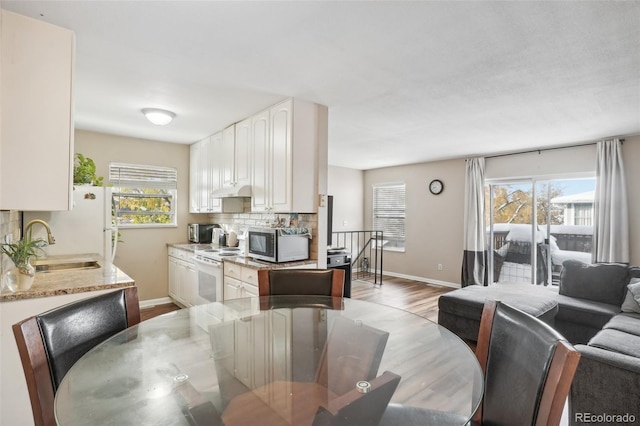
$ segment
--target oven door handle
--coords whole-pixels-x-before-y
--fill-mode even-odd
[[[211,262],[206,262],[196,258],[197,257],[192,257],[192,259],[194,263],[215,268],[222,268],[222,263],[217,261]]]

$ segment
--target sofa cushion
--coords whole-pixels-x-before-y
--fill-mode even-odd
[[[614,316],[602,329],[613,329],[617,330],[634,335],[640,336],[640,314],[624,313]]]
[[[576,260],[568,260],[563,263],[563,267],[560,278],[559,291],[560,295],[569,296],[584,299],[620,306],[624,300],[626,289],[629,279],[629,267],[623,264],[607,263],[588,265]]]
[[[527,284],[522,285],[507,284],[487,286],[471,285],[442,295],[439,299],[439,310],[466,318],[480,320],[485,300],[498,300],[541,319],[551,324],[557,310],[556,295],[535,286]]]
[[[620,309],[618,306],[594,301],[561,295],[557,295],[556,299],[559,305],[556,320],[583,324],[593,328],[600,329],[614,316],[620,313]]]
[[[595,347],[636,357],[640,357],[640,336],[627,333],[623,331],[612,329],[603,329],[594,336],[589,342],[589,346]]]
[[[640,278],[632,278],[628,286],[625,298],[622,305],[621,310],[624,312],[640,313]]]

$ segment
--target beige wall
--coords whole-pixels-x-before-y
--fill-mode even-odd
[[[464,159],[459,159],[370,170],[364,172],[364,228],[371,228],[372,185],[376,183],[393,182],[405,182],[407,191],[406,251],[402,253],[384,251],[384,271],[394,275],[411,277],[419,280],[443,284],[460,284],[463,238],[464,177],[465,169]],[[595,144],[579,147],[500,157],[486,160],[487,178],[523,177],[553,175],[560,173],[579,174],[595,170]],[[622,148],[628,193],[630,232],[630,264],[640,266],[640,178],[640,136],[626,137]],[[426,185],[434,178],[441,179],[446,187],[440,196],[431,196]],[[443,263],[443,271],[436,270],[439,263]],[[330,168],[330,185],[332,173],[334,168]]]
[[[333,232],[348,231],[355,231],[364,230],[364,171],[334,166],[329,166],[328,171],[328,194],[333,196]]]
[[[121,229],[121,238],[124,242],[119,244],[114,264],[134,279],[139,289],[140,301],[168,297],[167,243],[187,242],[187,223],[200,220],[206,221],[206,216],[190,215],[188,211],[189,183],[189,145],[166,143],[77,130],[75,134],[75,151],[91,158],[95,161],[98,174],[108,181],[108,162],[120,162],[160,166],[175,167],[178,171],[178,226],[169,228]]]
[[[449,160],[370,170],[364,172],[364,209],[365,227],[370,227],[372,222],[372,185],[387,182],[404,182],[406,186],[406,247],[404,253],[384,251],[384,271],[407,277],[426,280],[433,283],[452,284],[460,282],[462,255],[463,229],[462,225],[465,163],[464,159]],[[440,179],[444,184],[444,191],[438,196],[432,195],[427,188],[432,179]],[[438,263],[443,265],[442,272],[437,269]]]

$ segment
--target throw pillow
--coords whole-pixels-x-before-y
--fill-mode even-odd
[[[640,278],[634,278],[630,280],[630,284],[627,286],[628,290],[624,301],[621,308],[622,312],[629,312],[640,313]]]
[[[593,264],[585,264],[579,261],[573,260],[568,260],[563,263],[563,267],[560,278],[559,293],[563,295],[596,301],[613,305],[621,306],[626,294],[628,281],[628,266],[624,264],[607,263]]]

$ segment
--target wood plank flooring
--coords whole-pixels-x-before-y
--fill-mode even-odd
[[[438,297],[454,289],[433,285],[407,279],[385,276],[382,286],[375,286],[370,282],[363,280],[356,280],[352,282],[352,298],[386,305],[405,310],[421,316],[437,323],[437,310]],[[177,305],[170,303],[155,306],[141,310],[141,321],[181,308]]]

